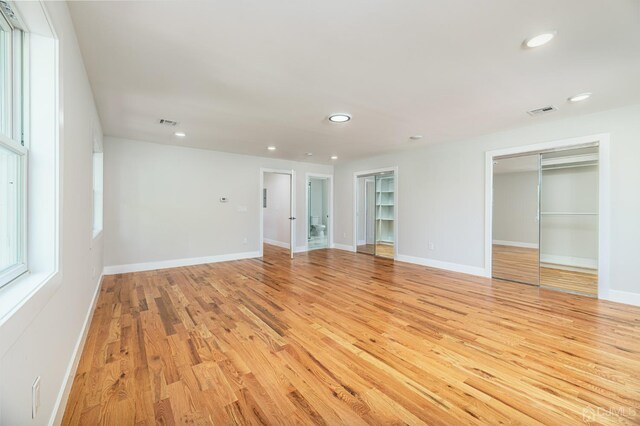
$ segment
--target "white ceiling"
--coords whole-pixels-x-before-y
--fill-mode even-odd
[[[247,154],[329,163],[329,155],[337,154],[340,162],[427,143],[446,142],[501,130],[640,102],[640,2],[636,0],[483,0],[349,0],[220,0],[212,1],[94,1],[69,3],[72,15],[106,135]],[[523,39],[552,28],[558,31],[556,39],[541,48],[527,50],[520,48]],[[188,137],[178,140],[171,129],[156,124],[161,117],[178,121]],[[344,124],[328,123],[326,116],[335,112],[350,112],[354,120]],[[560,109],[545,116],[531,117],[524,111],[552,104]],[[589,101],[569,105],[567,96],[586,91],[595,93]],[[425,135],[418,143],[408,139],[414,134]],[[277,145],[276,152],[267,152],[266,145]]]

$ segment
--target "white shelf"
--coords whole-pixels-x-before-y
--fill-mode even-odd
[[[376,180],[376,217],[376,237],[378,241],[383,241],[392,243],[394,240],[394,215],[395,199],[394,194],[395,182],[393,176],[385,176]]]

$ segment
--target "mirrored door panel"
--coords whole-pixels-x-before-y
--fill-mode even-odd
[[[538,223],[539,195],[539,179],[540,158],[539,154],[498,159],[494,161],[493,194],[492,276],[496,278],[539,286],[539,228]]]
[[[363,176],[357,178],[356,191],[356,214],[357,252],[368,254],[375,254],[375,199],[376,195],[375,186],[375,176]]]
[[[598,147],[592,147],[541,154],[540,217],[540,285],[550,288],[593,296],[597,296],[598,270],[598,208],[599,204],[598,195]]]

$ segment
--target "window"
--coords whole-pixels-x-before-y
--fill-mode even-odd
[[[94,238],[99,235],[103,228],[103,152],[94,152],[93,155],[93,234]]]
[[[15,27],[10,12],[8,20],[4,13],[11,10],[3,9],[0,13],[0,287],[27,271],[26,256],[26,173],[27,149],[24,144],[23,131],[24,118],[22,97],[23,89],[23,61],[22,56],[23,32]]]

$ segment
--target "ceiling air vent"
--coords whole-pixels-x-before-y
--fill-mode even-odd
[[[177,121],[170,120],[164,119],[160,119],[159,122],[162,125],[174,127],[175,126],[178,124]]]
[[[557,111],[558,109],[557,107],[553,106],[546,106],[544,107],[535,109],[527,111],[528,115],[535,116],[544,114],[549,113],[553,111]]]

